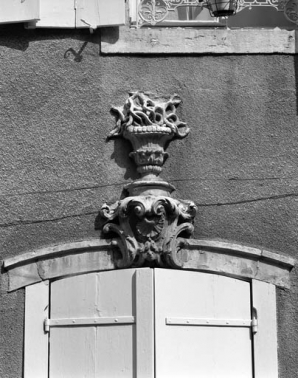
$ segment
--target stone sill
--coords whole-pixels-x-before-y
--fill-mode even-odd
[[[125,26],[118,28],[101,28],[101,53],[106,54],[271,54],[275,53],[288,54],[296,54],[298,51],[298,37],[297,30],[290,31],[277,28],[273,29],[228,29],[178,28],[161,28],[163,29],[152,28],[134,29]]]

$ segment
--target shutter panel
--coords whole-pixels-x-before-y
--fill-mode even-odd
[[[39,19],[39,0],[28,0],[24,1],[20,0],[0,0],[0,23],[8,23],[21,22]]]
[[[25,287],[25,317],[24,352],[24,378],[48,378],[48,335],[44,331],[44,320],[48,317],[49,303],[49,284],[47,281]]]
[[[276,307],[276,290],[274,285],[260,281],[254,280],[252,282],[252,296],[253,306],[257,311],[258,327],[258,331],[254,336],[254,347],[255,369],[255,378],[278,378],[278,367],[277,344],[277,330]]]
[[[153,273],[148,273],[149,269],[142,269],[139,275],[135,269],[93,273],[64,279],[51,283],[51,323],[60,318],[60,325],[50,327],[50,378],[74,377],[133,377],[135,366],[138,366],[141,377],[154,377],[148,373],[148,365],[146,373],[142,373],[142,350],[136,352],[136,344],[148,337],[153,341],[153,314],[150,322],[150,313],[153,313],[153,305],[146,304],[148,312],[145,318],[141,318],[144,309],[136,310],[136,296],[150,295],[153,291]],[[92,319],[103,319],[110,323],[93,326]],[[121,319],[135,318],[140,315],[140,321],[135,324],[129,320],[123,325]],[[142,344],[146,355],[148,342],[145,340]],[[79,326],[71,326],[78,322],[86,323]],[[64,320],[68,325],[61,325]],[[150,370],[153,372],[153,365]],[[140,361],[135,361],[140,357]]]
[[[35,23],[29,23],[29,27],[33,27],[66,28],[75,28],[75,0],[39,0],[40,6],[40,20]]]
[[[137,353],[136,370],[136,377],[145,378],[154,378],[154,292],[153,269],[137,269],[136,274],[136,342]]]
[[[94,29],[99,26],[99,27],[106,26],[114,26],[121,25],[125,24],[125,0],[78,0],[77,2],[76,23],[76,27],[90,27]]]
[[[191,322],[205,319],[212,323],[217,321],[230,320],[251,320],[250,291],[250,283],[222,276],[193,272],[155,269],[155,313],[156,377],[210,377],[253,378],[252,365],[252,351],[251,330],[249,326],[243,327],[187,325],[187,320]],[[175,324],[171,325],[167,324],[167,318]],[[182,321],[185,321],[183,325],[173,325]]]
[[[138,1],[134,0],[130,0],[128,1],[129,7],[129,12],[130,22],[132,23],[136,23],[137,21],[138,5]]]

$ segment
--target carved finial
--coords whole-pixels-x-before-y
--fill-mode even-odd
[[[168,99],[160,98],[154,98],[143,92],[130,92],[130,96],[122,107],[113,107],[111,111],[116,117],[116,126],[111,132],[108,138],[121,136],[129,140],[132,144],[134,151],[129,155],[134,158],[137,167],[137,171],[144,177],[151,175],[157,177],[162,170],[162,167],[168,155],[165,151],[165,147],[168,142],[174,139],[187,137],[189,129],[184,122],[180,121],[176,113],[177,108],[181,101],[178,95],[175,94]]]

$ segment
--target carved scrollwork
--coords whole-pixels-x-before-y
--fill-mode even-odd
[[[111,211],[118,215],[112,218],[106,204],[101,208],[101,214],[108,222],[102,230],[106,233],[116,233],[121,239],[113,244],[118,246],[122,255],[122,260],[117,263],[119,267],[138,266],[143,265],[145,261],[154,262],[156,266],[174,265],[178,267],[179,263],[176,257],[176,240],[178,236],[184,233],[190,236],[193,230],[193,224],[196,208],[195,204],[190,201],[181,201],[167,197],[141,196],[129,197],[112,205],[113,208],[117,207],[117,211]]]
[[[165,1],[161,0],[142,0],[140,5],[139,8],[139,15],[141,19],[142,19],[144,23],[148,23],[152,25],[154,25],[159,22],[163,21],[166,17],[168,13],[167,4]]]
[[[291,22],[296,24],[297,26],[298,22],[298,1],[296,0],[286,0],[288,1],[283,1],[282,4],[284,11],[285,17]]]

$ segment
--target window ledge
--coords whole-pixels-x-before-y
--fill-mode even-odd
[[[273,29],[216,29],[190,28],[160,29],[152,28],[134,29],[126,27],[118,28],[103,28],[101,34],[101,52],[104,54],[259,54],[257,53],[266,54],[278,53],[287,54],[296,54],[298,50],[298,37],[297,30],[290,31],[277,28]]]

